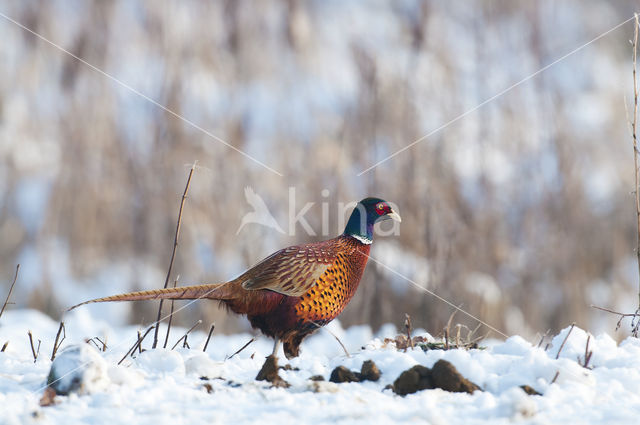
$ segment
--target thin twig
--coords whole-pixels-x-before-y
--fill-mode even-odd
[[[30,330],[27,331],[29,332],[27,332],[30,343],[30,345],[32,353],[34,359],[34,363],[37,358],[35,351],[35,349],[33,343],[33,339],[32,334]]]
[[[168,343],[169,336],[172,323],[173,313],[174,315],[174,304],[175,300],[171,299],[170,311],[167,329],[163,346],[163,348],[166,348]],[[175,288],[179,279],[179,274],[176,279],[174,281],[173,287]]]
[[[20,266],[20,264],[17,264],[15,273],[13,281],[11,285],[7,296],[1,310],[0,311],[0,317],[1,317],[7,305],[13,289],[17,279]]]
[[[348,358],[352,358],[345,346],[339,338],[332,331],[327,328],[323,327],[318,323],[314,321],[309,321],[318,328],[323,330],[327,332],[334,337],[339,344],[342,348]]]
[[[638,109],[638,88],[636,71],[637,57],[638,29],[640,25],[640,21],[637,13],[635,14],[634,37],[632,42],[633,56],[633,69],[632,74],[633,78],[634,100],[633,116],[631,124],[633,143],[633,151],[635,171],[635,193],[637,224],[637,242],[636,251],[638,267],[638,273],[640,278],[640,190],[640,169],[638,159],[637,125]],[[633,333],[636,338],[638,335],[638,325],[633,326]],[[636,312],[640,311],[640,285],[638,291],[638,309]]]
[[[196,162],[194,162],[189,173],[186,185],[181,199],[175,233],[172,253],[164,285],[165,290],[168,286],[177,249],[182,217],[183,209],[190,185],[192,176],[196,167]],[[153,350],[157,347],[159,326],[155,326],[154,338],[152,346]],[[160,323],[162,312],[163,298],[162,300],[161,298],[158,310],[156,324]]]
[[[565,344],[569,337],[572,331],[575,326],[575,322],[574,324],[573,322],[563,341],[560,346],[555,358],[559,359],[560,354],[563,349]],[[558,369],[555,374],[551,382],[551,384],[555,383],[559,375],[560,371]]]
[[[136,342],[134,344],[127,352],[123,357],[118,363],[119,366],[126,358],[129,354],[133,353],[138,346],[141,345],[142,341],[145,339],[148,334],[156,325],[154,324],[149,327],[145,332],[142,337],[143,338],[138,338]]]
[[[206,352],[208,345],[213,333],[215,327],[215,323],[212,323],[212,324],[205,343],[203,348],[203,352]]]
[[[101,351],[106,352],[107,348],[107,346],[106,342],[101,340],[100,338],[96,336],[97,337],[93,337],[102,344],[102,348]]]
[[[176,342],[172,348],[172,350],[176,348],[179,343],[183,340],[186,342],[186,339],[190,332],[192,332],[196,327],[202,323],[202,320],[198,320],[180,339]],[[183,343],[183,347],[185,346]]]
[[[449,350],[450,348],[449,342],[450,334],[450,327],[452,323],[454,317],[458,310],[454,310],[450,316],[447,323],[446,327],[444,330],[445,346],[445,350]]]
[[[634,317],[640,315],[640,313],[623,313],[612,310],[594,305],[590,305],[590,307],[603,311],[617,315],[619,315],[625,317]]]
[[[445,350],[449,350],[449,329],[447,326],[444,330],[445,348]]]
[[[101,348],[95,340],[95,338],[90,338],[85,340],[86,343],[91,343],[99,350],[101,350]]]
[[[138,353],[141,354],[142,352],[141,344],[138,344]],[[141,334],[139,330],[137,332],[138,340],[141,340]]]
[[[615,329],[616,331],[621,327],[623,319],[627,317],[632,317],[632,332],[637,338],[637,331],[638,323],[633,324],[633,320],[640,317],[640,309],[633,313],[624,313],[605,308],[593,305],[591,307],[596,309],[616,315],[620,316]],[[635,329],[635,334],[634,332]]]
[[[550,329],[548,329],[541,337],[541,338],[537,346],[539,348],[540,348],[545,339],[548,335],[550,331]]]
[[[225,360],[228,360],[232,358],[241,352],[245,349],[252,343],[257,339],[254,337],[252,337],[251,340],[250,340],[238,350]]]
[[[412,348],[413,350],[414,346],[411,334],[412,326],[411,319],[409,314],[405,313],[406,318],[405,319],[405,326],[407,334],[408,342],[408,347]],[[405,353],[407,349],[405,347]]]
[[[580,359],[578,359],[578,363],[581,364],[584,368],[588,369],[592,369],[589,367],[589,363],[593,354],[593,350],[589,350],[589,346],[590,340],[591,335],[589,334],[587,338],[585,349],[584,362],[580,363]]]
[[[351,358],[351,356],[346,347],[338,337],[337,335],[336,335],[328,329],[326,329],[336,340],[342,348],[345,354],[348,358]]]
[[[62,343],[66,337],[66,332],[64,324],[61,320],[59,328],[56,335],[52,351],[51,358],[52,362],[55,358],[56,354]],[[62,332],[63,336],[61,340],[60,341],[60,336]]]
[[[38,340],[38,346],[37,351],[34,346],[32,332],[29,330],[27,331],[30,343],[30,345],[32,353],[34,359],[34,363],[36,362],[39,354],[40,344],[40,342],[42,341]]]
[[[559,359],[560,354],[563,349],[563,348],[571,333],[575,326],[575,323],[572,323],[569,330],[562,343],[556,355],[556,359]]]
[[[9,341],[6,341],[3,345],[1,349],[0,348],[0,352],[4,352],[6,349],[9,343]]]

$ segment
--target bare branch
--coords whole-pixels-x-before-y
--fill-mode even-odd
[[[415,348],[413,343],[411,334],[412,326],[411,319],[409,314],[405,313],[405,326],[407,334],[408,341],[408,345],[411,349]],[[406,353],[406,349],[405,347],[405,351]]]
[[[100,338],[96,336],[97,337],[93,337],[102,344],[102,348],[101,351],[105,352],[107,350],[107,346],[106,341],[104,341],[100,339]],[[106,338],[104,339],[106,340]]]
[[[137,347],[141,345],[142,341],[145,339],[148,334],[156,325],[154,324],[147,329],[141,338],[139,337],[132,347],[131,347],[123,357],[118,363],[118,365],[122,363],[126,358],[130,354],[134,352]]]
[[[637,312],[633,313],[623,313],[619,312],[609,309],[593,305],[590,306],[590,307],[606,312],[624,317],[635,317],[639,315],[640,315],[640,313]]]
[[[345,353],[345,354],[348,358],[352,357],[348,351],[345,346],[339,338],[331,331],[327,328],[323,327],[319,324],[314,321],[309,321],[313,324],[318,328],[323,330],[327,332],[334,337],[339,344],[342,348]]]
[[[560,346],[558,351],[556,355],[556,360],[557,358],[558,360],[562,350],[563,350],[564,346],[570,335],[575,326],[575,323],[572,323],[568,332]]]
[[[537,346],[539,348],[540,348],[545,339],[548,335],[550,331],[550,329],[548,329],[541,337],[541,338]]]
[[[41,342],[39,339],[38,342],[37,350],[34,346],[33,338],[32,333],[29,329],[28,331],[28,335],[31,349],[34,360],[34,364],[36,362],[39,354],[40,346]]]
[[[175,300],[172,299],[171,301],[169,318],[168,323],[167,331],[165,336],[165,340],[162,348],[166,348],[168,343],[169,336],[172,323],[172,320],[174,312],[174,306]],[[179,274],[178,276],[174,281],[173,287],[175,288],[179,279]]]
[[[64,324],[61,320],[59,328],[56,335],[52,351],[51,358],[52,362],[55,358],[56,354],[62,343],[66,337],[66,332]],[[62,338],[60,341],[60,337],[61,333],[63,334]]]
[[[238,350],[225,360],[231,359],[232,358],[248,347],[251,343],[252,343],[257,339],[254,337],[252,337],[251,340],[250,340]]]
[[[621,327],[623,319],[627,317],[631,317],[632,319],[631,325],[632,329],[631,333],[634,337],[638,337],[640,325],[640,307],[633,313],[623,313],[612,310],[605,308],[592,305],[590,307],[606,312],[620,316],[616,326],[616,331]]]
[[[582,366],[587,369],[592,369],[589,365],[591,359],[593,354],[593,350],[589,350],[589,347],[591,335],[589,334],[586,341],[584,359],[582,362],[578,357],[578,363]]]
[[[0,317],[1,317],[7,305],[13,289],[17,279],[20,266],[20,264],[17,264],[15,273],[13,281],[11,285],[7,296],[1,310],[0,311]]]
[[[573,322],[563,341],[560,346],[555,358],[558,359],[564,347],[564,346],[570,335],[575,326],[575,322],[574,324]],[[555,383],[560,373],[558,369],[555,374],[551,382],[551,384]]]
[[[634,35],[632,43],[633,56],[633,69],[632,73],[633,79],[634,103],[633,114],[631,124],[633,143],[633,151],[635,171],[635,192],[637,227],[637,242],[636,251],[638,267],[638,274],[640,280],[640,189],[640,168],[638,158],[637,124],[638,110],[638,87],[636,70],[637,58],[638,30],[640,23],[637,12],[635,15]],[[638,332],[637,326],[632,325],[633,329],[632,333],[637,338]],[[638,310],[640,310],[640,284],[639,282],[638,297]]]
[[[172,350],[176,348],[179,343],[184,340],[185,344],[183,344],[183,347],[187,346],[186,345],[186,341],[187,337],[196,327],[202,323],[202,320],[198,320],[180,339],[176,342],[172,348]]]
[[[172,270],[178,245],[178,241],[180,232],[183,208],[185,204],[193,173],[196,167],[197,160],[193,164],[189,173],[185,189],[183,193],[179,210],[175,234],[172,253],[164,285],[167,289]],[[159,326],[155,326],[154,337],[152,348],[156,349],[158,341],[158,334]],[[163,300],[161,298],[158,310],[156,325],[161,321]]]
[[[90,339],[85,339],[85,343],[92,343],[97,349],[101,350],[101,348],[95,340],[95,338],[88,338]]]
[[[212,324],[205,343],[203,348],[203,352],[206,352],[208,345],[213,333],[215,327],[215,323],[212,323]]]

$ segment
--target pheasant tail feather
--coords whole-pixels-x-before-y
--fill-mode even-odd
[[[86,304],[104,302],[131,301],[161,299],[180,299],[184,300],[191,299],[210,299],[223,300],[232,298],[233,294],[232,290],[226,282],[219,284],[207,284],[170,288],[159,289],[140,291],[121,294],[86,301],[76,305],[68,309],[69,311]]]

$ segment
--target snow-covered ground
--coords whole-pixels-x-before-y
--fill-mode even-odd
[[[206,352],[202,352],[206,331],[193,332],[189,337],[190,349],[146,351],[118,366],[118,362],[134,341],[137,329],[133,327],[112,327],[106,322],[92,318],[89,309],[80,309],[65,317],[66,335],[62,348],[83,343],[84,339],[96,336],[107,339],[108,349],[101,355],[106,374],[85,388],[85,393],[58,396],[54,405],[46,407],[39,406],[51,364],[49,359],[58,324],[33,309],[6,311],[0,321],[0,345],[9,340],[6,351],[0,354],[0,424],[100,424],[125,423],[129,424],[298,423],[432,423],[436,424],[511,423],[586,423],[637,424],[640,411],[640,340],[630,338],[618,344],[607,334],[590,337],[589,348],[593,352],[588,369],[583,367],[587,333],[574,327],[557,360],[557,354],[569,328],[556,335],[547,350],[516,335],[505,341],[486,341],[481,344],[485,349],[441,351],[416,349],[405,352],[383,342],[385,337],[396,334],[392,326],[387,326],[376,336],[366,327],[355,327],[343,330],[336,321],[327,327],[343,341],[352,357],[347,357],[332,335],[324,330],[306,340],[300,357],[288,362],[295,370],[281,370],[280,375],[291,384],[290,388],[271,388],[269,384],[254,379],[271,347],[271,341],[262,337],[231,359],[227,358],[247,342],[252,335],[214,335]],[[385,388],[405,370],[417,364],[430,367],[439,359],[447,359],[466,377],[483,388],[473,394],[445,392],[439,389],[422,391],[402,397]],[[327,381],[334,367],[341,365],[357,371],[367,359],[372,359],[383,373],[379,382],[348,383],[312,382],[309,377],[321,374]],[[31,329],[35,342],[42,340],[39,359],[34,363],[26,331]],[[528,385],[544,395],[525,395],[519,385]],[[184,333],[185,329],[173,328],[171,345]],[[555,384],[550,383],[559,371]]]

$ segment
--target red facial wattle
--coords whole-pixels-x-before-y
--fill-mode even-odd
[[[389,205],[381,202],[382,203],[378,203],[375,208],[376,213],[380,216],[387,214],[391,212],[391,209]]]

